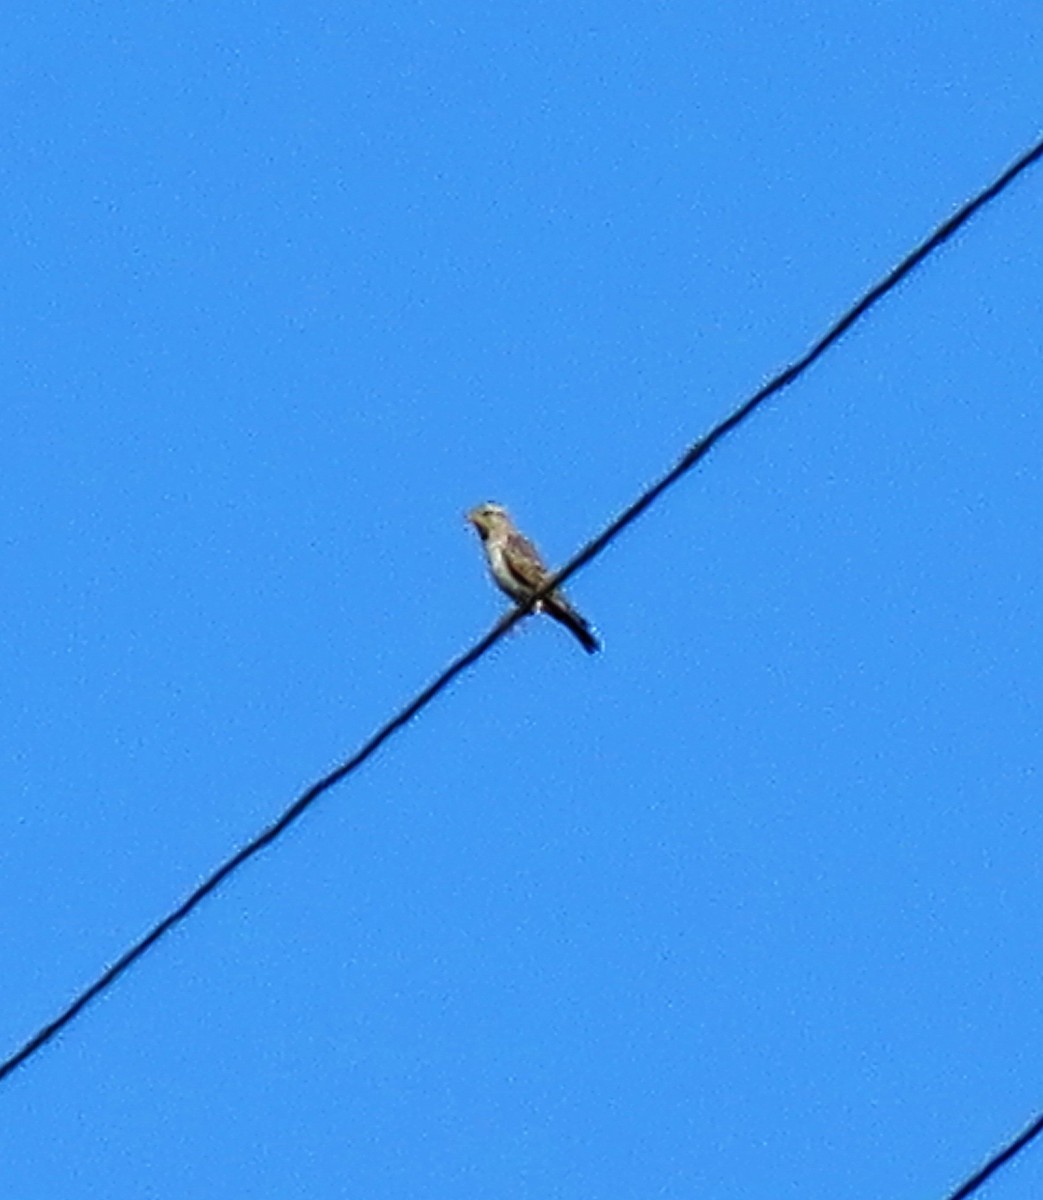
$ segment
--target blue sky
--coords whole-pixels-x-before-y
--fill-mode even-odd
[[[0,1035],[6,1054],[312,781],[340,760],[503,612],[462,512],[485,498],[506,502],[552,560],[562,562],[711,425],[809,344],[857,295],[1041,132],[1043,13],[1030,3],[709,5],[99,3],[41,3],[9,13],[0,50],[2,201],[4,645],[0,851]],[[1,1088],[4,1194],[21,1199],[363,1198],[939,1198],[1043,1105],[1040,921],[1043,460],[1043,176],[1036,170],[943,250],[794,388],[772,402],[569,586],[606,643],[591,660],[553,623],[530,620]],[[1043,1151],[1030,1151],[989,1187],[996,1200],[1043,1192]]]

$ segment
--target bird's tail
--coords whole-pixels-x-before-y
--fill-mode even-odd
[[[601,647],[590,626],[570,604],[559,595],[553,595],[543,602],[542,607],[545,612],[567,628],[577,639],[588,653],[596,653]]]

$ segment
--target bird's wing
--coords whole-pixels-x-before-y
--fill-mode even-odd
[[[520,585],[535,590],[542,586],[551,577],[538,552],[531,542],[516,530],[511,530],[507,539],[505,559],[508,568]]]

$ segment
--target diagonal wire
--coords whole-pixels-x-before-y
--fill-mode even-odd
[[[1032,1142],[1043,1130],[1043,1114],[1032,1121],[1026,1128],[992,1156],[986,1163],[952,1192],[947,1200],[966,1200],[979,1190],[981,1186],[1001,1168]]]
[[[386,723],[349,759],[307,789],[273,822],[231,856],[77,996],[55,1018],[38,1029],[18,1050],[0,1064],[0,1083],[50,1041],[174,927],[179,924],[227,878],[272,843],[323,794],[351,774],[465,670],[482,658],[497,641],[554,589],[597,556],[664,493],[690,471],[723,438],[746,420],[762,403],[797,380],[865,314],[984,207],[1008,188],[1014,180],[1043,156],[1043,140],[1038,141],[984,189],[958,209],[840,317],[804,355],[785,368],[687,450],[678,463],[640,495],[598,535],[586,544],[546,586],[512,611],[470,649],[455,659],[438,677]]]

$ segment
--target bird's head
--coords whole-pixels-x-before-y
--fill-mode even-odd
[[[507,512],[500,504],[488,502],[475,507],[466,514],[467,521],[474,526],[483,540],[495,530],[511,520]]]

